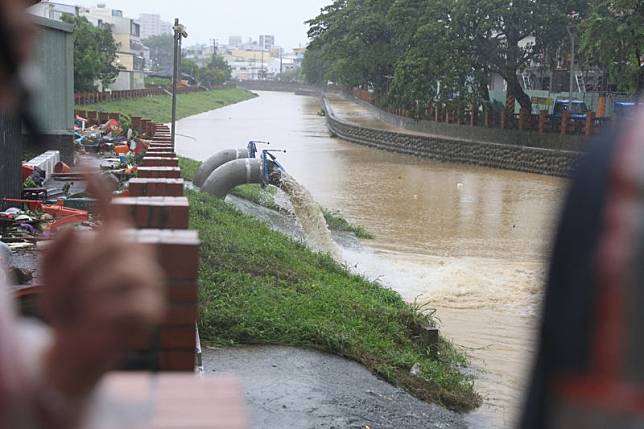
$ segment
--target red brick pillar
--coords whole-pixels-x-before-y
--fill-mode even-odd
[[[584,125],[584,134],[587,136],[592,136],[594,132],[595,113],[593,112],[588,112],[586,116],[586,120]]]
[[[125,233],[128,240],[153,247],[166,278],[165,291],[168,309],[165,317],[155,337],[141,343],[135,352],[152,355],[159,371],[180,371],[193,372],[195,367],[196,327],[198,316],[198,275],[200,242],[196,231],[148,230],[129,230]]]
[[[180,197],[184,195],[184,179],[146,179],[136,178],[129,180],[128,187],[130,197]]]
[[[548,111],[546,110],[542,110],[539,112],[538,127],[538,132],[542,134],[545,132],[547,126],[548,118]]]
[[[563,136],[569,133],[569,127],[571,123],[571,116],[570,112],[567,112],[567,111],[562,114],[560,132]]]

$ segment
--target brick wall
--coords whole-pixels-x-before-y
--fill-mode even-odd
[[[160,266],[164,269],[167,281],[166,287],[168,310],[163,324],[152,337],[143,342],[127,356],[128,369],[145,369],[165,371],[193,371],[195,366],[196,328],[198,317],[198,276],[200,243],[197,232],[188,230],[189,203],[184,194],[184,182],[180,177],[177,157],[164,155],[174,153],[174,148],[169,141],[169,128],[137,117],[132,119],[153,139],[150,147],[154,147],[154,153],[149,152],[144,155],[142,163],[146,167],[138,167],[139,177],[131,180],[128,185],[129,196],[112,200],[112,204],[121,207],[130,217],[136,229],[128,231],[129,239],[155,248]],[[160,156],[157,149],[160,145],[169,151]]]

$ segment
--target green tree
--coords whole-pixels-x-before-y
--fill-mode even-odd
[[[200,81],[202,85],[209,87],[220,85],[231,79],[232,75],[232,70],[230,66],[222,56],[214,55],[209,64],[198,71]]]
[[[144,45],[150,49],[150,62],[151,60],[150,69],[153,71],[172,71],[173,67],[174,52],[173,37],[171,34],[163,34],[165,35],[153,36],[147,38],[142,41]]]
[[[588,60],[596,64],[607,68],[612,81],[617,82],[620,89],[640,95],[644,94],[644,67],[642,63],[644,59],[644,2],[640,0],[592,0],[590,14],[581,27],[581,50]]]
[[[192,60],[186,58],[182,58],[181,63],[181,72],[189,75],[198,80],[200,73],[200,68],[198,64]]]
[[[115,43],[110,26],[95,27],[84,17],[64,15],[63,20],[74,25],[74,85],[75,91],[95,91],[97,87],[96,83],[100,82],[103,88],[109,86],[119,74],[120,67],[116,65],[118,45]]]
[[[457,98],[462,99],[468,98],[473,92],[472,78],[476,69],[472,56],[468,53],[469,46],[453,27],[450,16],[452,5],[448,0],[444,2],[412,0],[397,0],[390,10],[389,17],[396,32],[396,46],[405,52],[396,65],[393,82],[388,99],[396,104],[412,105],[432,100],[452,101]]]
[[[323,9],[319,16],[307,22],[310,27],[308,34],[312,41],[310,45],[311,50],[319,49],[323,59],[327,61],[328,66],[325,78],[347,86],[369,86],[382,94],[388,85],[387,76],[392,75],[399,52],[393,46],[393,33],[387,15],[394,0],[336,0],[333,4]]]
[[[321,48],[315,48],[309,47],[305,52],[302,67],[302,72],[307,83],[314,85],[324,85],[327,81],[326,77],[328,70],[328,63],[322,56]]]
[[[467,44],[469,53],[474,63],[483,73],[487,71],[497,73],[507,81],[508,95],[514,96],[521,106],[531,112],[532,103],[519,82],[518,73],[532,61],[538,59],[545,49],[557,45],[567,37],[566,28],[569,22],[569,16],[574,8],[573,3],[563,0],[452,0],[448,33],[452,37],[460,36]]]

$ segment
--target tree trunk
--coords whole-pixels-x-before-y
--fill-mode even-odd
[[[644,95],[644,65],[640,64],[639,69],[637,86],[636,89],[635,94],[638,98]],[[641,62],[641,57],[642,59],[641,53],[639,49],[637,49],[636,52],[638,62]]]
[[[531,98],[527,95],[523,89],[520,84],[515,70],[511,70],[513,71],[507,73],[506,79],[508,87],[508,94],[514,96],[516,100],[520,105],[524,109],[529,112],[532,112],[532,105]]]
[[[479,80],[479,91],[482,103],[486,105],[490,103],[490,96],[489,92],[488,83],[485,81],[481,80],[480,82]]]

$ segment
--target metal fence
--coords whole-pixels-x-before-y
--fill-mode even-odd
[[[13,117],[0,112],[0,200],[3,198],[14,198],[20,195],[22,187],[21,173],[22,149],[22,139],[20,122]]]
[[[153,96],[166,95],[171,94],[166,89],[158,87],[159,88],[152,88],[133,90],[112,91],[98,92],[79,92],[74,95],[75,103],[76,106],[81,105],[91,104],[137,98]],[[200,87],[177,88],[177,93],[187,93],[204,91],[205,89]]]
[[[559,116],[551,114],[544,110],[535,114],[516,109],[514,113],[508,113],[505,109],[480,111],[476,106],[467,106],[460,108],[454,105],[439,102],[419,103],[410,106],[392,107],[381,107],[377,105],[375,97],[368,91],[355,87],[352,91],[353,96],[393,115],[417,120],[476,127],[494,128],[535,132],[566,135],[579,135],[592,136],[611,124],[610,118],[597,118],[594,112],[587,112],[583,119],[574,119],[569,112],[564,112]]]

